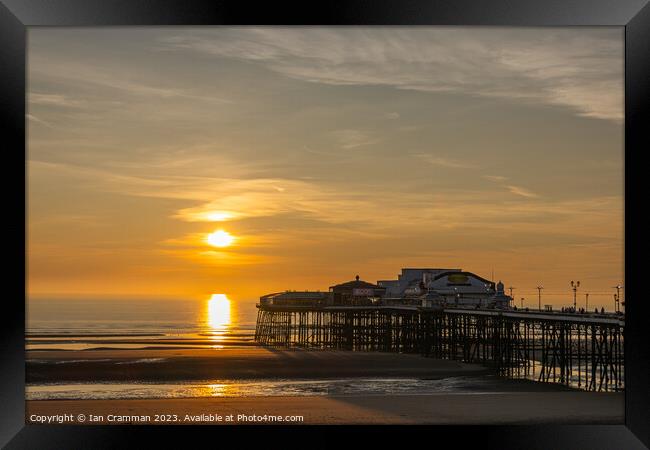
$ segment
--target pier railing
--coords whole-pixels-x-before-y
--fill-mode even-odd
[[[286,348],[294,346],[306,348],[414,353],[437,358],[482,364],[493,368],[500,375],[516,378],[526,378],[544,382],[554,382],[592,391],[620,390],[624,388],[624,356],[623,349],[624,319],[620,316],[591,316],[587,315],[464,309],[456,308],[433,310],[410,305],[300,307],[259,305],[255,339],[263,345]]]

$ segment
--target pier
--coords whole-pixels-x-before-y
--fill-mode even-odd
[[[481,364],[493,368],[498,375],[514,378],[525,378],[543,382],[559,383],[589,391],[616,391],[624,389],[624,316],[612,314],[585,314],[538,311],[520,311],[454,307],[446,308],[430,308],[414,305],[385,304],[354,306],[292,305],[259,304],[255,336],[255,340],[262,345],[282,348],[299,347],[303,348],[414,353],[429,357]]]

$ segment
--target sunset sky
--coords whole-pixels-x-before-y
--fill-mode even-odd
[[[459,267],[516,287],[515,297],[537,298],[536,285],[544,284],[547,302],[569,304],[570,280],[581,280],[581,292],[593,292],[589,304],[610,304],[614,284],[623,283],[623,28],[457,28],[441,27],[307,28],[110,28],[30,28],[28,42],[28,289],[31,296],[110,296],[199,297],[221,292],[236,300],[254,300],[263,294],[286,289],[323,289],[359,274],[366,281],[394,278],[402,267]]]

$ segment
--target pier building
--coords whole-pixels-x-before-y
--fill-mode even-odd
[[[455,306],[464,307],[509,309],[512,298],[505,294],[503,283],[489,280],[461,269],[427,268],[404,268],[395,280],[380,280],[375,284],[360,279],[359,274],[353,280],[330,286],[328,292],[312,291],[290,291],[268,294],[260,297],[260,303],[266,305],[309,306],[353,306],[391,304],[407,304],[428,307],[446,307]]]
[[[395,280],[379,280],[377,284],[387,290],[383,298],[389,299],[418,298],[428,304],[454,305],[461,306],[481,306],[501,308],[508,308],[512,299],[504,293],[504,286],[501,280],[497,283],[461,269],[427,268],[404,268]]]

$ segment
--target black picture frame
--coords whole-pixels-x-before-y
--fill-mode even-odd
[[[246,0],[0,0],[0,121],[3,137],[3,155],[7,160],[3,177],[5,208],[3,218],[12,235],[5,238],[11,244],[5,258],[8,286],[2,311],[2,350],[0,406],[0,444],[10,448],[151,448],[155,439],[162,447],[185,448],[228,438],[246,442],[252,438],[265,439],[272,448],[294,446],[322,448],[341,445],[341,440],[368,427],[285,427],[271,426],[219,427],[128,426],[112,427],[26,425],[24,416],[25,340],[26,180],[23,165],[26,161],[25,128],[26,46],[27,26],[189,25],[471,25],[496,26],[620,26],[625,28],[625,251],[626,301],[625,362],[625,425],[615,426],[489,426],[373,427],[367,445],[395,440],[402,445],[428,439],[433,445],[447,441],[457,447],[468,443],[503,449],[636,449],[650,446],[650,354],[646,329],[650,323],[650,309],[640,285],[642,242],[640,218],[642,175],[641,156],[650,149],[650,113],[650,6],[647,0],[358,0],[333,1],[329,0],[257,2]]]

